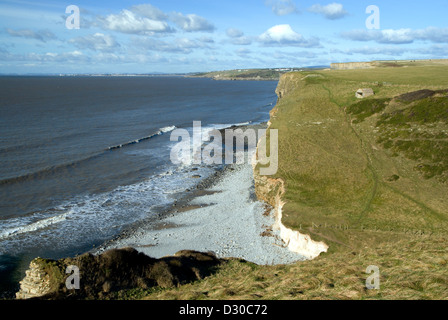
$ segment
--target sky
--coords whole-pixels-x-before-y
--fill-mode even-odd
[[[54,73],[58,74],[89,73],[181,73],[254,68],[290,68],[327,65],[334,62],[417,59],[435,59],[448,58],[448,0],[413,1],[359,0],[322,1],[318,0],[113,0],[106,1],[78,0],[63,1],[55,0],[34,1],[30,0],[0,0],[0,74],[25,74]]]

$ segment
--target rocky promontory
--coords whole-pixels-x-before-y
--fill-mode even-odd
[[[56,260],[37,258],[30,263],[30,268],[26,272],[26,276],[20,283],[20,290],[16,295],[16,299],[39,299],[54,300],[77,299],[105,299],[114,298],[119,290],[136,289],[147,290],[151,288],[171,288],[202,279],[212,274],[217,266],[226,261],[217,257],[212,253],[204,253],[193,251],[181,251],[172,256],[156,259],[150,257],[131,248],[113,249],[99,255],[94,255],[87,253],[78,257]],[[70,266],[75,266],[79,272],[79,289],[72,289],[65,283],[71,274],[66,272]]]

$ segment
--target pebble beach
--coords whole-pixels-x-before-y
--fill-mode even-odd
[[[218,258],[240,258],[261,265],[271,265],[286,264],[306,260],[303,256],[288,250],[276,231],[271,229],[274,223],[273,210],[268,208],[265,204],[257,200],[254,191],[253,169],[250,163],[238,165],[230,165],[220,175],[198,194],[184,202],[182,206],[163,216],[156,221],[140,225],[126,235],[110,243],[99,251],[116,248],[132,247],[149,256],[156,258],[173,255],[177,252],[183,250],[192,250],[206,252],[214,252]]]

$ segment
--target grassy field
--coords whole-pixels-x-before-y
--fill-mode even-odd
[[[233,259],[220,267],[216,274],[202,281],[172,289],[140,294],[139,298],[152,299],[448,299],[448,249],[448,185],[447,181],[448,135],[448,76],[448,65],[418,65],[388,66],[366,70],[329,70],[296,72],[283,75],[278,86],[279,101],[271,116],[271,129],[279,129],[279,170],[274,179],[282,179],[285,184],[283,223],[288,227],[297,230],[329,245],[329,251],[314,260],[283,266],[259,266]],[[365,283],[367,277],[366,268],[371,264],[380,267],[381,290],[367,290]],[[355,98],[355,91],[360,88],[373,88],[376,95],[362,100]]]

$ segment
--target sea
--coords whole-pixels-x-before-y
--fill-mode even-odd
[[[185,129],[192,133],[194,121],[201,121],[203,130],[228,128],[235,125],[255,124],[266,122],[277,98],[275,91],[278,81],[216,81],[206,78],[190,78],[178,76],[123,76],[97,77],[89,76],[69,77],[47,76],[2,76],[0,80],[0,297],[9,297],[15,292],[31,260],[37,257],[56,259],[82,254],[117,236],[129,227],[154,215],[168,207],[190,188],[215,172],[216,168],[205,165],[172,164],[170,153],[177,141],[171,141],[171,134],[177,129]]]

